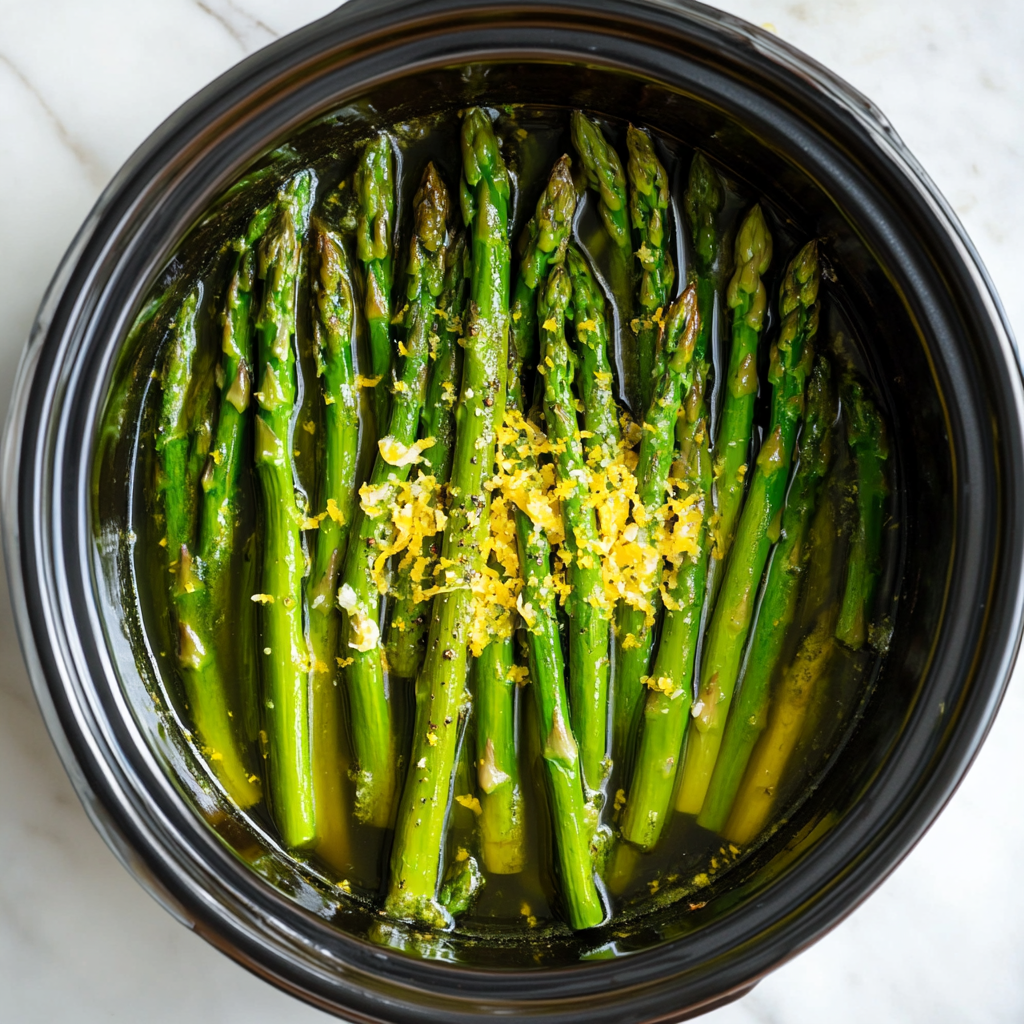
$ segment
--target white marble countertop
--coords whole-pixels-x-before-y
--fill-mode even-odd
[[[0,356],[8,368],[0,377],[0,411],[6,411],[17,358],[46,285],[71,238],[108,179],[159,122],[200,87],[247,54],[336,6],[326,0],[0,0],[0,310]],[[0,618],[0,1021],[15,1024],[216,1021],[221,1024],[327,1020],[246,973],[163,912],[119,865],[87,821],[48,739],[23,670],[4,585]],[[1024,1019],[1024,898],[1020,862],[1024,841],[1024,686],[1018,678],[976,766],[938,823],[901,867],[868,902],[813,948],[769,977],[746,1000],[707,1016],[708,1024],[967,1024],[1020,1024]],[[774,29],[842,75],[878,103],[951,201],[984,257],[1018,331],[1024,322],[1019,241],[1024,236],[1024,7],[1019,0],[900,0],[728,0],[725,9]]]

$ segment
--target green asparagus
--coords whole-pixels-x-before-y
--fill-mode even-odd
[[[393,220],[395,203],[394,182],[394,158],[391,140],[387,134],[381,133],[367,143],[354,176],[354,187],[359,204],[357,234],[358,256],[364,267],[365,281],[365,314],[369,336],[370,369],[373,377],[381,379],[371,391],[377,437],[381,436],[388,422],[389,408],[388,393],[386,387],[393,361],[391,334],[391,293],[393,281]]]
[[[608,327],[605,312],[605,301],[580,250],[571,244],[567,251],[566,264],[572,283],[572,307],[576,339],[575,353],[577,366],[576,381],[583,407],[585,436],[584,445],[588,462],[603,465],[617,454],[621,438],[621,431],[612,383],[613,378],[608,355]]]
[[[594,828],[587,805],[578,748],[571,729],[555,592],[548,582],[551,572],[551,550],[545,532],[524,515],[516,518],[519,554],[523,578],[520,607],[526,633],[532,691],[537,706],[543,759],[547,778],[553,836],[559,873],[560,894],[570,926],[575,929],[597,927],[607,915],[596,883],[591,844]]]
[[[475,765],[481,810],[479,824],[483,862],[488,871],[497,874],[513,874],[522,870],[525,864],[523,791],[520,783],[516,737],[517,678],[514,665],[513,641],[510,637],[492,639],[475,661],[476,693],[473,728]]]
[[[732,555],[726,566],[722,590],[713,611],[701,671],[701,683],[691,725],[676,807],[681,813],[698,814],[701,810],[717,756],[755,605],[755,597],[772,544],[777,539],[796,433],[802,416],[805,382],[813,357],[812,342],[817,330],[819,273],[816,241],[804,246],[790,264],[783,280],[779,308],[783,320],[778,340],[773,347],[769,379],[773,385],[772,412],[768,434],[757,457],[756,468],[738,526]]]
[[[675,426],[684,396],[688,394],[693,380],[692,359],[699,328],[695,286],[691,285],[669,309],[665,324],[658,379],[642,432],[636,473],[638,498],[646,513],[643,526],[638,523],[637,542],[648,547],[656,525],[656,515],[665,502],[675,449]],[[620,602],[616,614],[616,657],[613,690],[613,728],[612,761],[628,769],[632,765],[634,741],[638,731],[654,637],[655,610]],[[652,547],[650,580],[646,589],[655,601],[660,590],[662,569],[661,558]]]
[[[243,446],[251,388],[255,247],[277,209],[272,203],[255,214],[244,235],[235,242],[237,255],[224,309],[220,373],[222,384],[215,431],[201,477],[202,507],[197,553],[198,561],[192,580],[197,589],[179,599],[179,622],[191,631],[193,642],[188,646],[193,656],[183,672],[187,696],[198,733],[219,757],[210,754],[212,766],[234,800],[243,808],[257,801],[261,794],[258,778],[247,768],[238,738],[240,730],[228,705],[226,669],[220,647],[224,639],[222,620],[232,597],[232,554],[236,541],[240,475],[244,461]]]
[[[463,215],[472,235],[471,297],[465,343],[462,387],[456,413],[456,435],[450,487],[451,503],[441,551],[444,583],[433,604],[426,656],[416,682],[416,715],[409,770],[399,806],[385,909],[394,917],[448,928],[452,917],[437,899],[447,814],[456,749],[458,713],[464,699],[473,581],[482,574],[481,551],[487,533],[490,493],[482,486],[494,465],[496,430],[503,420],[507,379],[510,253],[508,243],[509,179],[489,117],[477,107],[464,114],[462,133],[463,174],[462,187]]]
[[[320,396],[323,402],[323,439],[320,454],[320,493],[317,500],[318,527],[310,542],[313,548],[307,591],[308,632],[311,660],[312,763],[318,855],[327,862],[339,867],[346,862],[348,845],[344,785],[346,766],[342,760],[342,702],[337,661],[341,620],[334,598],[355,509],[359,430],[359,396],[355,385],[352,353],[355,301],[344,239],[324,222],[315,220],[311,228],[313,260],[311,277],[314,347]]]
[[[613,248],[610,263],[611,286],[627,320],[631,319],[632,296],[632,241],[626,176],[618,154],[605,138],[599,126],[577,110],[571,114],[571,134],[574,147],[579,155],[589,188],[597,193],[599,214]]]
[[[844,554],[842,539],[845,531],[839,510],[849,505],[844,496],[848,483],[833,471],[823,488],[822,498],[810,529],[807,580],[801,611],[814,623],[802,638],[793,661],[785,668],[770,697],[767,713],[767,726],[753,752],[722,834],[731,840],[745,845],[756,837],[767,823],[776,799],[779,783],[804,727],[811,701],[821,681],[826,678],[836,647],[833,633],[837,612],[834,596],[834,578],[840,569],[839,560]]]
[[[571,591],[566,603],[569,619],[569,687],[572,729],[579,743],[585,787],[594,794],[600,790],[607,771],[607,733],[610,619],[605,600],[597,519],[590,501],[583,445],[571,385],[576,367],[565,336],[565,315],[572,296],[571,278],[564,266],[555,265],[538,297],[538,318],[541,322],[541,366],[544,384],[544,416],[553,450],[556,477],[563,491],[562,508],[568,564],[566,575]]]
[[[362,821],[383,828],[391,823],[398,772],[398,753],[393,709],[385,681],[385,663],[378,622],[381,596],[387,591],[387,563],[396,534],[392,513],[400,487],[421,457],[420,452],[434,443],[434,438],[415,440],[427,387],[430,345],[436,304],[442,288],[448,236],[449,196],[432,163],[428,165],[414,201],[415,230],[411,240],[408,269],[405,355],[395,384],[388,434],[378,440],[378,453],[368,482],[360,490],[360,499],[344,564],[337,601],[343,610],[344,671],[351,712],[351,733],[355,759],[356,815]]]
[[[460,234],[448,249],[444,290],[439,307],[436,339],[431,339],[431,365],[420,427],[421,437],[434,437],[435,443],[423,452],[423,472],[433,476],[442,500],[450,476],[454,446],[455,421],[454,408],[461,376],[462,354],[461,342],[468,284],[468,252],[464,236]],[[437,544],[431,539],[425,564],[418,564],[414,557],[405,567],[399,566],[394,587],[396,597],[388,628],[387,654],[389,670],[396,678],[414,679],[423,659],[423,650],[429,623],[430,601],[421,596],[436,564]]]
[[[703,827],[719,833],[724,826],[755,746],[767,723],[770,688],[794,620],[808,559],[807,535],[816,510],[821,487],[831,465],[833,450],[832,429],[837,411],[832,391],[830,364],[819,355],[807,385],[807,406],[803,428],[799,441],[799,464],[788,494],[782,520],[782,535],[772,554],[737,699],[730,710],[721,748],[698,822]]]
[[[576,204],[576,195],[567,155],[556,161],[548,182],[537,203],[535,214],[527,224],[520,245],[520,266],[512,296],[509,344],[510,382],[509,391],[518,410],[523,411],[524,383],[521,378],[524,370],[536,365],[537,333],[537,292],[543,283],[549,264],[562,261],[571,230]]]
[[[836,627],[836,637],[850,649],[859,650],[870,637],[871,617],[881,569],[881,549],[885,500],[888,492],[884,464],[888,454],[884,425],[874,404],[866,395],[861,384],[848,373],[843,383],[843,405],[848,411],[848,437],[857,467],[856,497],[858,524],[852,539],[845,589]]]
[[[163,496],[166,548],[173,568],[177,565],[182,549],[191,550],[196,526],[196,495],[186,486],[191,442],[187,407],[197,346],[196,317],[204,293],[200,284],[188,294],[178,311],[171,329],[169,346],[162,374],[162,401],[156,443],[156,449],[160,457],[159,489]]]
[[[732,311],[732,339],[721,420],[715,445],[717,453],[715,470],[717,501],[717,523],[714,536],[713,602],[724,578],[723,564],[731,546],[736,525],[744,501],[752,436],[754,407],[758,389],[757,348],[767,306],[767,296],[762,277],[767,271],[772,257],[772,240],[760,206],[756,204],[739,227],[735,243],[735,271],[727,292],[727,303]]]
[[[279,194],[277,214],[258,245],[258,275],[264,282],[263,300],[256,325],[258,333],[258,377],[255,458],[262,499],[264,535],[260,594],[252,597],[261,603],[261,637],[264,710],[271,808],[284,844],[290,849],[308,848],[316,839],[311,769],[308,682],[310,659],[303,628],[302,592],[305,561],[300,532],[303,515],[297,503],[291,447],[291,425],[296,403],[295,303],[301,244],[307,226],[313,183],[312,173],[304,172],[291,179]]]
[[[778,787],[804,726],[811,700],[822,680],[828,676],[829,667],[835,654],[835,642],[832,632],[835,616],[825,611],[802,642],[792,664],[786,670],[769,706],[767,727],[753,752],[749,766],[740,786],[733,809],[723,829],[723,836],[742,847],[752,841],[767,824],[776,801]]]
[[[514,873],[522,869],[525,858],[521,820],[522,812],[514,743],[515,685],[510,676],[513,660],[512,636],[495,636],[481,652],[477,683],[477,700],[480,711],[475,724],[478,775],[482,792],[481,828],[486,866],[500,873]],[[522,412],[525,367],[536,363],[537,293],[543,286],[546,269],[552,261],[561,262],[572,226],[576,197],[567,156],[563,156],[555,165],[521,241],[519,272],[511,300],[510,313],[506,409]],[[505,571],[498,558],[491,557],[490,569],[505,578]]]
[[[694,379],[676,424],[677,455],[686,497],[692,497],[701,517],[696,551],[675,568],[668,590],[662,630],[646,696],[639,751],[621,822],[622,837],[645,850],[656,845],[667,818],[678,770],[690,707],[693,667],[702,624],[706,592],[707,558],[707,525],[711,510],[710,414],[704,393],[709,374],[715,299],[715,279],[721,242],[716,219],[724,201],[720,178],[700,152],[692,161],[684,205],[694,250],[696,271],[692,278],[697,290],[698,330],[694,351]]]
[[[657,349],[665,310],[668,306],[675,275],[673,260],[666,247],[668,231],[668,211],[670,199],[668,174],[656,155],[652,141],[647,133],[630,125],[627,134],[629,157],[627,168],[630,187],[630,212],[633,227],[640,244],[636,253],[640,266],[640,279],[636,318],[631,322],[637,343],[640,409],[648,409],[655,390]]]

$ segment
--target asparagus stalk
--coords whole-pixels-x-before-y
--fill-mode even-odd
[[[554,588],[550,587],[551,551],[545,532],[525,516],[517,516],[516,525],[523,578],[520,606],[526,632],[531,681],[537,705],[542,752],[551,804],[551,818],[560,883],[560,893],[570,926],[576,930],[599,926],[607,915],[595,879],[590,843],[594,828],[586,802],[578,748],[571,729]]]
[[[657,345],[661,332],[664,311],[668,306],[675,275],[673,261],[666,247],[668,230],[667,215],[670,199],[668,174],[656,156],[651,139],[645,132],[630,125],[627,134],[629,157],[627,168],[630,186],[630,212],[633,227],[640,244],[636,253],[641,269],[637,309],[639,316],[631,323],[637,340],[640,407],[647,410],[655,391]]]
[[[509,179],[490,120],[484,111],[475,107],[464,114],[462,133],[463,173],[462,194],[464,219],[472,234],[471,301],[465,346],[462,388],[456,414],[456,438],[450,486],[451,505],[442,547],[445,582],[433,605],[426,655],[416,683],[416,715],[410,766],[399,809],[385,909],[392,917],[448,927],[452,918],[436,899],[443,854],[445,828],[458,735],[458,713],[464,698],[472,582],[482,572],[481,551],[487,533],[490,493],[482,485],[494,465],[496,432],[504,416],[507,377],[509,274],[508,219]]]
[[[598,212],[613,248],[610,263],[611,288],[623,307],[623,315],[629,320],[632,303],[632,242],[626,176],[618,154],[605,138],[599,126],[577,110],[572,113],[570,123],[573,144],[580,158],[588,187],[598,195]]]
[[[565,337],[566,310],[572,297],[572,281],[564,266],[555,265],[538,297],[538,318],[541,322],[541,368],[543,372],[544,415],[553,449],[555,474],[564,494],[561,502],[565,533],[565,549],[568,557],[567,582],[572,589],[567,601],[569,620],[569,688],[572,728],[578,740],[585,787],[594,794],[600,790],[607,770],[607,737],[610,619],[605,600],[596,514],[589,501],[588,474],[571,386],[575,362]]]
[[[258,319],[258,413],[256,421],[255,460],[262,497],[264,536],[260,595],[253,596],[262,602],[260,647],[263,651],[264,717],[267,742],[271,808],[284,844],[291,849],[309,847],[316,839],[310,758],[308,679],[310,660],[303,628],[302,589],[305,561],[300,531],[303,515],[296,501],[294,469],[291,454],[291,427],[296,404],[295,299],[301,244],[307,225],[313,185],[312,173],[306,171],[292,178],[279,195],[277,216],[264,234],[258,249],[258,275],[264,282],[263,302]]]
[[[313,263],[311,281],[314,344],[319,390],[323,403],[323,438],[320,456],[319,526],[313,537],[311,572],[307,585],[308,634],[311,659],[312,744],[311,757],[318,853],[325,860],[340,867],[347,856],[348,833],[344,804],[344,782],[346,767],[342,758],[342,704],[337,660],[341,619],[334,597],[354,515],[359,435],[359,396],[355,385],[352,352],[355,303],[348,260],[342,237],[320,220],[312,225]]]
[[[369,337],[370,370],[373,376],[387,381],[392,367],[391,320],[391,293],[393,281],[393,221],[395,201],[394,184],[394,159],[391,140],[387,134],[381,133],[367,143],[354,176],[354,187],[359,205],[357,227],[358,256],[364,267],[365,281],[365,314]],[[371,392],[377,435],[381,436],[388,421],[388,391],[378,383]]]
[[[655,846],[667,819],[678,770],[690,707],[693,670],[706,594],[708,520],[711,510],[710,412],[705,401],[714,313],[716,272],[721,241],[716,220],[724,201],[720,178],[700,152],[692,161],[684,204],[693,244],[699,322],[694,354],[694,380],[676,424],[677,452],[685,494],[694,498],[701,518],[696,553],[677,567],[669,590],[661,635],[649,682],[637,760],[621,822],[621,836],[644,850]]]
[[[760,833],[768,822],[775,804],[776,793],[804,727],[811,699],[828,672],[835,653],[835,641],[832,633],[835,615],[827,612],[821,614],[814,627],[801,643],[793,663],[787,668],[769,708],[767,727],[755,749],[731,814],[723,829],[723,835],[735,844],[746,845]]]
[[[642,431],[637,469],[637,496],[644,509],[643,524],[638,523],[637,544],[649,548],[656,524],[656,516],[665,502],[673,459],[676,422],[684,395],[688,394],[693,378],[692,358],[699,329],[695,286],[691,285],[671,307],[666,320],[660,372]],[[631,765],[634,740],[638,730],[653,642],[654,610],[621,602],[616,609],[616,655],[613,691],[613,762],[626,766]],[[647,592],[658,595],[662,574],[661,558],[651,549],[653,563]]]
[[[707,567],[706,537],[711,495],[711,459],[709,449],[709,412],[705,399],[708,365],[705,355],[696,361],[693,383],[684,406],[685,437],[680,458],[684,496],[693,496],[700,516],[696,553],[679,565],[665,601],[666,607],[663,626],[643,708],[643,722],[635,768],[621,822],[622,838],[647,851],[656,845],[667,820],[692,701],[691,688],[695,658],[702,623]]]
[[[510,369],[515,372],[509,387],[516,409],[523,411],[523,383],[520,379],[524,368],[536,365],[537,327],[537,292],[543,282],[550,262],[561,262],[571,232],[576,203],[576,194],[571,174],[569,157],[564,155],[555,164],[548,182],[538,201],[535,213],[526,226],[520,245],[520,266],[512,296],[509,347]]]
[[[844,595],[836,627],[836,637],[850,649],[859,650],[869,638],[872,611],[881,569],[881,547],[885,499],[888,492],[884,463],[888,456],[884,425],[877,409],[857,380],[847,374],[843,388],[843,403],[848,412],[848,437],[857,467],[856,500],[858,512],[857,528],[852,538]]]
[[[477,700],[481,711],[475,724],[478,774],[482,792],[482,834],[486,863],[499,873],[514,873],[522,869],[525,858],[521,820],[522,812],[514,743],[515,687],[508,676],[513,662],[512,637],[494,637],[483,651],[478,679]],[[557,161],[524,232],[520,248],[520,267],[511,301],[506,406],[511,409],[522,412],[524,366],[536,363],[537,295],[549,263],[562,260],[572,224],[576,196],[567,155]],[[494,570],[503,573],[502,565],[492,558]],[[517,509],[517,519],[526,515]]]
[[[772,241],[760,205],[755,205],[742,222],[735,243],[735,270],[727,292],[727,302],[732,311],[732,340],[721,421],[716,442],[717,456],[715,470],[717,501],[717,524],[714,541],[713,558],[717,564],[713,573],[713,602],[724,577],[721,568],[732,543],[738,517],[742,508],[748,475],[748,462],[752,438],[754,407],[758,389],[757,349],[767,304],[767,296],[762,277],[767,271],[772,257]]]
[[[449,248],[446,257],[446,274],[435,339],[431,339],[431,362],[427,392],[420,423],[420,436],[434,438],[435,443],[423,452],[423,471],[433,476],[441,497],[450,477],[454,446],[455,424],[454,405],[457,398],[462,366],[461,340],[468,285],[467,249],[464,237],[460,234]],[[436,564],[437,545],[433,540],[424,565],[412,560],[406,568],[399,567],[394,587],[396,597],[388,629],[387,654],[390,673],[397,678],[414,679],[422,662],[430,611],[430,600],[422,597],[423,580],[429,580]]]
[[[838,506],[840,483],[830,477],[810,530],[806,594],[802,603],[805,616],[809,613],[815,623],[801,641],[794,659],[785,669],[770,698],[766,727],[753,753],[722,834],[730,840],[744,845],[755,839],[768,822],[775,804],[778,787],[805,725],[812,698],[827,675],[836,647],[833,631],[838,611],[833,592],[842,531]]]
[[[483,863],[487,870],[496,874],[513,874],[522,870],[526,859],[523,812],[523,795],[520,783],[516,739],[516,700],[517,688],[512,637],[493,639],[476,659],[476,695],[473,727],[477,778],[481,811],[479,822]]]
[[[753,751],[766,726],[771,685],[793,623],[807,564],[807,535],[816,510],[822,483],[828,473],[833,453],[832,429],[837,412],[831,384],[831,371],[828,361],[819,355],[807,385],[807,408],[799,445],[799,465],[790,488],[782,518],[782,535],[772,554],[738,696],[730,711],[722,744],[698,823],[711,831],[722,831]]]
[[[757,745],[722,834],[741,845],[751,842],[766,826],[777,803],[779,788],[799,741],[804,734],[812,700],[829,677],[832,662],[839,654],[837,638],[846,644],[840,629],[845,609],[855,609],[847,621],[854,624],[854,637],[858,636],[856,623],[868,621],[875,583],[863,568],[881,547],[882,509],[887,488],[882,464],[887,456],[884,428],[876,408],[855,379],[847,373],[842,385],[843,408],[847,411],[848,440],[854,457],[856,522],[848,554],[842,602],[837,607],[830,594],[836,534],[834,502],[825,501],[814,527],[807,605],[820,611],[814,626],[801,643],[794,662],[787,670],[769,704],[767,728]]]
[[[216,646],[211,617],[213,610],[205,590],[203,564],[196,558],[199,490],[194,454],[195,411],[196,395],[191,395],[197,350],[196,318],[204,292],[200,284],[187,295],[174,319],[163,374],[163,392],[156,448],[159,454],[166,530],[164,541],[174,579],[171,591],[177,625],[178,662],[188,707],[204,758],[236,804],[244,809],[259,800],[259,782],[246,768],[233,725],[225,691],[214,664]]]
[[[415,442],[427,387],[430,344],[436,304],[443,285],[449,206],[448,194],[432,163],[427,166],[414,202],[415,231],[411,240],[406,293],[409,305],[404,360],[395,386],[388,435],[378,440],[378,451],[369,480],[361,489],[337,599],[344,612],[343,635],[347,664],[344,670],[351,711],[352,744],[356,762],[356,815],[362,822],[386,828],[392,819],[398,756],[397,743],[378,624],[380,599],[387,589],[386,566],[395,531],[391,514],[400,484],[408,479],[412,465],[420,460],[419,450],[434,443],[432,437]]]
[[[817,330],[819,273],[816,241],[806,244],[789,265],[782,284],[780,311],[783,318],[779,339],[773,348],[769,378],[773,385],[772,414],[767,437],[760,450],[750,490],[738,526],[732,556],[727,564],[721,593],[713,611],[701,673],[701,683],[691,725],[676,807],[681,813],[700,813],[717,756],[755,605],[755,597],[772,544],[777,538],[795,438],[802,414],[805,381],[813,356],[812,342]]]
[[[605,313],[605,301],[581,251],[571,244],[567,251],[566,264],[572,283],[572,306],[576,337],[577,383],[583,407],[584,427],[587,435],[583,441],[588,461],[604,464],[615,456],[622,437],[612,383],[612,374],[608,356],[608,328]]]
[[[162,375],[162,401],[155,446],[160,458],[159,490],[163,495],[166,546],[172,569],[176,567],[181,551],[192,549],[196,522],[195,493],[187,485],[191,441],[187,408],[197,344],[195,316],[202,300],[203,291],[201,283],[187,295],[175,316]]]
[[[239,743],[239,726],[229,705],[227,680],[220,647],[224,640],[221,626],[225,609],[230,604],[232,585],[231,558],[235,543],[244,432],[251,391],[253,296],[256,272],[254,247],[277,210],[272,203],[255,214],[244,236],[235,241],[237,255],[223,315],[220,402],[208,457],[200,478],[202,510],[196,560],[190,564],[183,551],[179,567],[190,572],[189,587],[182,587],[178,601],[181,648],[189,657],[182,667],[185,688],[194,721],[212,767],[233,800],[244,809],[261,799],[259,779],[250,771]]]

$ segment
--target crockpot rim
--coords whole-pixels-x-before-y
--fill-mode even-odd
[[[375,5],[367,0],[352,0],[349,4],[323,19],[270,47],[246,61],[213,83],[177,113],[148,140],[104,193],[73,245],[52,284],[34,328],[28,351],[21,367],[10,414],[5,446],[4,474],[5,478],[4,539],[20,633],[33,680],[52,735],[91,817],[111,844],[120,848],[119,854],[133,873],[149,876],[147,887],[164,887],[154,876],[155,864],[140,865],[132,843],[114,833],[97,805],[89,806],[97,795],[88,796],[92,786],[82,773],[80,764],[65,729],[71,723],[57,713],[55,699],[46,682],[39,654],[34,648],[35,624],[30,619],[26,596],[23,558],[27,553],[23,545],[28,539],[19,535],[20,515],[12,495],[19,494],[24,499],[26,492],[48,495],[47,482],[38,464],[28,459],[18,472],[18,461],[22,453],[31,454],[30,442],[21,434],[28,414],[27,405],[40,380],[35,375],[38,357],[51,332],[60,321],[60,311],[67,302],[66,290],[80,267],[79,263],[100,227],[134,173],[144,166],[147,158],[158,150],[166,135],[172,134],[171,122],[179,119],[187,124],[189,118],[203,102],[210,102],[227,91],[233,83],[243,83],[253,68],[272,64],[271,52],[289,42],[297,50],[302,39],[311,39],[317,26],[341,24],[372,8],[377,19],[382,12],[397,13],[410,6],[402,0],[384,5]],[[995,680],[1002,676],[1002,682],[988,688],[989,699],[985,707],[975,712],[976,728],[970,737],[962,737],[965,751],[961,753],[957,765],[949,767],[945,793],[937,806],[934,802],[922,815],[929,820],[923,824],[919,821],[913,839],[904,833],[890,840],[903,848],[894,858],[891,850],[887,857],[888,865],[869,887],[862,887],[838,917],[833,910],[822,913],[827,920],[799,945],[791,945],[786,955],[792,955],[801,947],[814,941],[825,928],[832,926],[853,909],[896,865],[939,812],[976,752],[990,724],[1007,679],[1020,634],[1020,587],[1019,583],[1016,601],[1016,634],[1004,649],[1001,667],[990,668],[988,674]],[[933,186],[884,121],[874,116],[873,109],[860,96],[844,86],[848,103],[858,102],[862,116],[874,118],[873,131],[882,134],[933,201],[946,222],[943,226],[961,245],[965,264],[980,280],[979,294],[991,304],[994,311],[993,335],[1002,334],[1003,356],[1013,367],[1019,431],[1021,409],[1019,370],[1011,336],[1003,313],[982,265],[968,239]],[[635,12],[648,12],[655,9],[686,14],[697,13],[706,18],[713,16],[718,29],[725,23],[742,26],[744,37],[758,39],[761,45],[787,55],[794,66],[822,73],[821,68],[773,37],[761,36],[754,27],[696,4],[686,2],[649,4],[624,0],[615,6]],[[432,0],[415,6],[418,12],[476,8],[505,9],[538,9],[543,5],[535,2],[474,4],[461,0]],[[490,976],[493,972],[480,968],[467,968],[414,961],[416,966],[454,976],[464,971],[469,975]],[[543,6],[549,10],[581,10],[588,6],[574,0]],[[593,972],[595,965],[583,965],[547,970],[545,974]],[[537,977],[529,972],[500,972],[499,976],[506,979],[517,976]],[[65,317],[65,335],[75,315],[82,316],[80,311],[70,310]],[[649,956],[646,952],[635,954],[619,962],[635,964],[639,958]],[[178,894],[164,892],[162,902],[179,903]],[[195,909],[177,906],[177,916],[191,916]],[[829,73],[824,73],[833,88],[838,80]],[[79,296],[87,290],[84,283],[76,289]],[[776,955],[765,971],[781,961]],[[731,988],[743,987],[751,979],[747,978]],[[117,228],[110,231],[110,238],[117,239]],[[59,613],[59,608],[50,607],[50,614]],[[87,700],[79,712],[89,710]],[[58,546],[54,551],[59,563],[60,550]],[[300,992],[304,998],[310,999],[310,992]],[[76,721],[79,726],[86,727],[79,716]],[[246,966],[259,970],[253,961]],[[52,622],[45,634],[52,635]],[[420,971],[410,970],[410,974],[419,975]],[[605,971],[609,969],[606,961],[602,966]],[[46,507],[46,500],[40,502],[40,507]],[[1021,464],[1018,451],[1017,468]],[[275,977],[277,983],[282,984],[281,978]]]

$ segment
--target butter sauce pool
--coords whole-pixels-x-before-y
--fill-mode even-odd
[[[629,950],[629,923],[655,905],[672,902],[698,913],[709,890],[728,886],[727,874],[757,847],[742,848],[698,827],[691,817],[673,814],[655,851],[639,855],[633,881],[619,892],[604,891],[611,912],[609,924],[590,936],[572,936],[562,923],[536,728],[529,725],[536,712],[528,686],[518,691],[521,773],[525,790],[527,866],[521,874],[489,877],[472,910],[458,919],[457,930],[480,938],[479,963],[489,961],[484,947],[496,947],[493,963],[543,963],[549,945],[569,943],[581,955],[611,955]],[[139,656],[155,659],[154,696],[166,709],[166,727],[189,733],[189,714],[177,675],[161,528],[153,483],[157,471],[154,443],[160,386],[149,375],[160,371],[162,337],[158,330],[142,340],[126,383],[138,418],[119,427],[134,434],[132,578],[137,588],[149,653],[139,644]],[[230,198],[181,250],[166,278],[200,272],[206,284],[199,322],[199,364],[212,371],[220,346],[219,310],[226,258],[217,240],[231,238],[258,203],[248,195],[269,197],[291,167],[314,166],[319,201],[350,175],[360,147],[304,159],[302,138],[269,164],[266,176]],[[256,590],[261,524],[251,457],[246,457],[233,569],[232,614],[225,620],[225,649],[238,690],[232,697],[239,736],[255,765],[263,758],[257,653],[241,638],[255,635],[256,607],[249,598]],[[813,722],[786,773],[773,828],[780,826],[840,749],[868,693],[880,657],[866,648],[857,653],[841,650],[810,714]],[[556,157],[572,151],[565,110],[515,107],[497,113],[496,127],[514,180],[510,233],[514,246]],[[352,821],[348,842],[299,857],[297,871],[311,891],[336,899],[364,902],[372,914],[382,898],[392,833]],[[458,117],[448,113],[391,128],[398,152],[396,224],[403,225],[424,164],[432,159],[451,189],[459,179]],[[298,483],[312,496],[322,407],[316,402],[307,277],[303,272],[298,294],[298,386],[301,399],[293,440]],[[214,813],[213,825],[254,867],[282,885],[282,855],[266,842],[276,831],[265,806],[247,810],[257,831]],[[677,281],[685,282],[691,261],[687,232],[679,230],[680,202],[691,151],[671,139],[658,139],[659,152],[674,178],[671,246],[676,253]],[[800,226],[762,200],[778,254],[765,280],[770,303],[764,338],[773,339],[778,325],[773,320],[780,270],[803,237]],[[859,365],[858,339],[864,330],[843,307],[841,289],[825,287],[820,346],[828,349],[839,338],[843,351]],[[578,240],[606,285],[615,277],[591,192],[582,196],[576,222]],[[712,417],[718,419],[728,350],[728,316],[721,299],[728,274],[723,272],[714,322]],[[377,938],[427,956],[447,956],[444,938],[381,923],[371,933]],[[638,417],[636,366],[631,350],[615,346],[616,397]],[[447,843],[450,851],[476,849],[474,812],[456,803],[452,809]],[[729,187],[722,220],[730,225],[724,249],[731,253],[736,218],[757,197],[719,167]],[[831,500],[841,505],[851,482],[844,417],[837,438]],[[400,736],[408,736],[414,714],[411,683],[387,680]],[[766,385],[768,345],[759,346],[761,388],[755,413],[756,435],[767,428],[770,390]],[[888,607],[897,547],[892,529],[888,529],[878,608]],[[803,607],[793,624],[785,665],[820,609]],[[832,575],[832,602],[841,598],[846,530]],[[605,785],[606,809],[610,811],[623,781],[617,765]],[[630,297],[609,293],[611,320],[619,326]],[[365,479],[374,452],[363,436],[360,479]],[[609,138],[619,144],[625,126],[608,124]],[[356,351],[357,371],[368,374],[365,352]],[[406,238],[395,247],[401,265]]]

